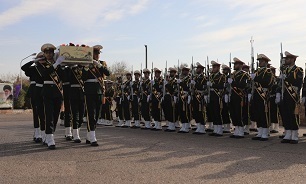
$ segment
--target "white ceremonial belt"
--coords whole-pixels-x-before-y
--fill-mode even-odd
[[[44,81],[44,84],[54,84],[54,81]]]
[[[76,87],[74,88],[81,87],[81,85],[79,84],[71,84],[70,88],[71,87]]]
[[[84,82],[98,82],[98,80],[96,79],[88,79]]]
[[[69,85],[71,83],[69,82],[64,82],[63,85]]]
[[[36,83],[36,87],[43,87],[43,84]]]
[[[30,81],[30,84],[36,84],[36,82],[34,81]]]

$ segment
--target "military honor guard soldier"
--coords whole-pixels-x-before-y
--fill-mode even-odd
[[[285,53],[285,65],[288,67],[284,71],[279,77],[282,80],[284,80],[284,91],[282,91],[281,86],[276,94],[276,103],[280,103],[280,112],[285,130],[285,136],[281,142],[284,143],[298,144],[298,133],[300,121],[299,115],[300,95],[300,91],[302,87],[303,81],[303,69],[295,65],[295,61],[298,56],[290,53],[287,50]]]
[[[121,85],[123,95],[122,96],[122,105],[123,115],[125,122],[126,123],[123,123],[121,127],[123,128],[127,128],[131,127],[132,116],[131,115],[131,100],[132,78],[132,74],[131,72],[127,72],[126,74],[126,78],[127,80]]]
[[[141,129],[148,130],[152,129],[151,128],[151,124],[150,109],[150,95],[151,91],[150,86],[151,88],[151,82],[149,78],[150,74],[151,73],[149,69],[144,69],[143,71],[144,77],[142,80],[141,84],[140,82],[141,88],[141,92],[140,90],[141,96],[140,94],[141,102],[141,113],[143,120],[144,118],[145,127]]]
[[[223,133],[231,133],[231,120],[229,112],[229,100],[231,91],[230,86],[228,82],[228,78],[232,77],[231,76],[231,68],[228,66],[223,64],[222,66],[221,64],[223,74],[226,76],[226,81],[223,98],[222,100],[223,104],[222,114],[223,124]]]

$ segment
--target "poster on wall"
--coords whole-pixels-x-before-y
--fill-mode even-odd
[[[13,107],[13,84],[9,83],[0,83],[0,109],[14,108]]]

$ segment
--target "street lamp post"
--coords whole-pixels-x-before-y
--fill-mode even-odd
[[[23,61],[28,58],[32,56],[35,56],[37,54],[35,53],[32,54],[24,58],[20,61],[20,82],[21,86],[20,90],[22,90],[22,70],[21,72],[22,61]]]

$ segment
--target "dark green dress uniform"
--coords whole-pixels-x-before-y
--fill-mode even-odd
[[[140,107],[140,80],[134,80],[132,83],[133,93],[131,98],[132,110],[132,115],[134,119],[134,126],[131,128],[140,128],[140,121],[141,119],[140,114],[141,116]]]
[[[122,106],[123,112],[125,123],[122,127],[122,128],[126,128],[131,126],[131,118],[132,120],[131,113],[131,89],[132,81],[130,80],[128,80],[124,82],[122,86],[123,90],[122,102]]]
[[[145,127],[142,129],[150,129],[151,127],[150,109],[150,104],[148,99],[150,95],[150,87],[151,85],[149,77],[148,79],[143,79],[142,83],[141,84],[141,92],[140,90],[141,96],[141,115],[145,122]]]
[[[230,93],[232,92],[230,88],[231,87],[229,83],[227,82],[230,77],[230,74],[226,75],[226,81],[225,86],[224,93],[222,101],[223,105],[222,112],[223,128],[223,133],[231,133],[231,120],[229,110],[229,103]],[[228,98],[226,103],[225,99],[226,97]]]
[[[249,78],[248,73],[242,70],[238,70],[233,72],[231,76],[233,80],[231,86],[230,108],[230,114],[232,121],[233,125],[235,126],[235,130],[233,135],[230,137],[236,138],[240,138],[244,137],[244,130],[243,113],[242,115],[244,105],[246,105],[246,93],[247,81]]]
[[[163,111],[165,116],[165,120],[169,122],[169,124],[168,128],[164,131],[169,132],[173,132],[176,130],[175,127],[175,123],[177,120],[176,112],[177,112],[176,106],[177,94],[178,87],[177,86],[177,81],[175,76],[172,77],[170,76],[166,84],[165,85],[165,89],[166,93],[164,96],[163,102],[162,103]]]
[[[255,71],[254,86],[254,90],[252,106],[254,109],[253,114],[254,112],[255,121],[257,122],[258,132],[257,136],[252,138],[254,140],[262,140],[264,141],[268,139],[269,128],[270,124],[269,117],[269,105],[268,107],[269,99],[269,94],[274,81],[274,76],[270,68],[265,67],[261,67]]]
[[[210,88],[210,102],[208,105],[210,109],[211,117],[213,122],[214,128],[214,132],[209,135],[216,136],[222,136],[223,134],[223,130],[222,123],[223,125],[222,116],[223,103],[222,100],[224,91],[224,87],[226,78],[227,77],[219,72],[217,73],[213,73],[208,77],[210,77],[209,81],[213,84],[212,85]]]
[[[112,119],[113,121],[112,115],[112,111],[111,109],[112,103],[114,96],[115,91],[113,86],[108,86],[110,87],[107,87],[104,94],[104,98],[102,106],[101,117],[103,119],[106,121],[105,124],[105,126],[112,126]]]
[[[179,92],[178,105],[178,111],[182,125],[181,130],[180,128],[179,133],[187,133],[189,132],[191,117],[190,101],[191,97],[190,86],[191,77],[188,75],[182,78],[180,83],[179,84],[179,88],[180,88]]]
[[[33,115],[34,131],[34,141],[37,143],[41,142],[42,139],[40,129],[40,116],[39,118],[37,103],[35,95],[36,82],[35,79],[36,78],[40,76],[37,76],[37,72],[35,68],[36,67],[31,65],[35,62],[31,61],[22,66],[21,68],[25,73],[26,76],[29,77],[30,81],[30,85],[26,95],[30,100]],[[41,96],[40,94],[39,96]],[[42,121],[44,121],[43,119]]]
[[[278,88],[279,79],[275,78],[275,79],[271,88],[269,99],[270,118],[271,128],[270,133],[278,133],[279,125],[279,117],[280,117],[278,104],[275,103],[277,90]]]
[[[162,113],[161,100],[163,95],[162,91],[163,85],[163,80],[160,76],[159,78],[155,78],[153,83],[152,85],[151,102],[151,115],[154,120],[154,123],[155,125],[152,130],[162,130],[161,123],[161,117]]]
[[[283,125],[285,129],[285,136],[282,142],[285,143],[289,142],[292,143],[298,143],[298,131],[300,122],[299,113],[300,95],[300,91],[302,87],[303,81],[303,69],[294,65],[292,66],[287,68],[284,72],[285,76],[284,83],[284,90],[283,99],[281,100],[280,107],[280,112],[282,119]],[[279,88],[278,92],[280,93],[281,89]]]
[[[72,114],[73,135],[74,142],[78,143],[82,142],[79,136],[79,130],[83,123],[84,112],[85,108],[84,87],[84,83],[82,79],[82,74],[83,66],[73,66],[68,70],[69,74],[70,89],[69,93],[71,114]]]
[[[122,98],[123,100],[122,96],[123,96],[121,85],[122,87],[122,83],[116,83],[116,89],[115,87],[116,95],[115,99],[116,103],[116,114],[118,118],[118,123],[117,127],[121,127],[123,124],[124,117],[123,113],[123,109]]]
[[[37,64],[37,68],[43,79],[43,86],[42,93],[44,106],[45,116],[46,126],[45,130],[46,136],[46,141],[50,149],[53,149],[55,145],[54,144],[49,142],[50,139],[54,140],[53,139],[53,133],[55,132],[59,116],[61,106],[63,98],[62,93],[62,85],[60,77],[62,76],[62,71],[58,65],[55,69],[53,65],[54,64],[47,61],[44,63]],[[51,136],[52,138],[49,137]]]
[[[192,95],[192,104],[191,109],[193,117],[194,118],[197,125],[197,128],[194,134],[205,134],[206,113],[206,109],[205,111],[206,106],[204,98],[204,95],[207,95],[207,86],[206,87],[207,79],[202,72],[201,74],[195,75],[194,80],[195,84],[194,85],[194,92]]]
[[[110,73],[108,69],[105,65],[100,66],[100,68],[91,64],[90,63],[89,67],[84,67],[83,71],[82,72],[82,79],[84,82],[85,104],[87,112],[87,126],[88,134],[87,139],[92,136],[91,140],[86,140],[88,144],[90,142],[92,146],[96,146],[97,142],[95,138],[95,132],[98,115],[101,107],[102,101],[102,96],[104,89],[104,83],[102,82],[105,75],[109,77]]]
[[[72,140],[72,136],[71,129],[72,123],[70,99],[70,83],[69,78],[70,70],[68,66],[61,66],[60,69],[62,70],[62,74],[61,78],[63,87],[64,108],[64,118],[65,134],[66,140]]]
[[[251,93],[251,82],[252,80],[250,76],[248,74],[247,85],[245,89],[244,102],[242,110],[242,121],[244,125],[244,133],[245,135],[249,135],[250,133],[251,118],[250,117],[250,111]]]

